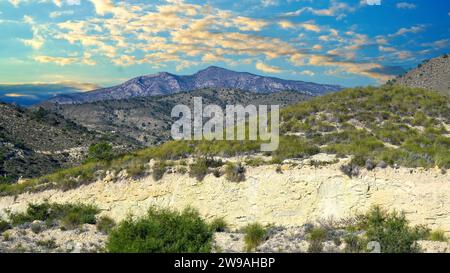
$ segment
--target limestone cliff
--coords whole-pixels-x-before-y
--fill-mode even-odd
[[[14,197],[0,197],[0,212],[5,213],[5,209],[16,211],[23,211],[29,202],[36,203],[45,200],[62,203],[69,202],[79,202],[96,204],[107,215],[119,220],[130,214],[141,215],[151,206],[168,207],[176,209],[182,209],[188,206],[196,207],[205,218],[224,217],[231,226],[238,227],[251,222],[272,223],[287,226],[293,226],[331,217],[338,219],[364,212],[373,205],[379,205],[390,210],[403,210],[412,224],[425,224],[432,228],[440,228],[450,233],[450,175],[435,170],[398,168],[377,169],[373,171],[362,171],[358,177],[349,178],[339,170],[339,164],[318,168],[301,165],[283,165],[281,173],[276,171],[277,166],[273,165],[247,168],[246,181],[239,183],[228,182],[224,177],[219,178],[209,175],[201,182],[182,174],[174,172],[165,175],[163,179],[156,182],[149,176],[136,180],[129,178],[125,175],[117,176],[110,175],[100,181],[66,192],[51,190],[38,193],[27,193]]]

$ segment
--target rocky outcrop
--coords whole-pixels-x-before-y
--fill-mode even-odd
[[[442,174],[439,170],[378,168],[372,171],[361,171],[357,177],[349,178],[339,170],[340,164],[317,168],[300,164],[301,165],[283,165],[281,169],[274,165],[247,168],[245,182],[235,183],[229,182],[223,177],[217,178],[212,174],[205,177],[204,181],[199,182],[194,178],[178,173],[166,173],[164,178],[156,183],[150,176],[137,180],[126,178],[115,179],[110,175],[106,179],[65,192],[57,190],[50,190],[38,193],[26,193],[18,196],[4,197],[0,198],[0,210],[4,214],[5,210],[22,211],[26,209],[28,203],[37,203],[46,200],[59,203],[76,202],[95,204],[107,215],[118,221],[130,215],[143,215],[150,206],[165,207],[176,209],[183,209],[189,206],[196,208],[206,218],[223,217],[233,227],[240,227],[250,222],[271,223],[284,226],[298,226],[306,223],[329,218],[339,219],[365,212],[373,205],[379,205],[390,210],[402,210],[413,224],[424,224],[434,229],[439,228],[450,233],[450,174]]]

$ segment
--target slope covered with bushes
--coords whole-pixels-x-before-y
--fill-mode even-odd
[[[344,156],[352,156],[352,166],[366,166],[369,170],[378,164],[396,166],[433,168],[437,166],[444,170],[450,169],[450,99],[437,93],[420,89],[392,86],[384,86],[379,88],[355,88],[328,95],[284,108],[281,113],[281,136],[278,150],[265,154],[272,157],[271,163],[279,163],[288,158],[306,158],[322,152]],[[205,141],[172,141],[129,154],[109,158],[105,160],[91,160],[83,165],[64,170],[19,184],[12,185],[0,184],[0,195],[12,195],[27,191],[37,191],[53,188],[68,190],[96,180],[104,176],[107,170],[120,171],[125,170],[134,177],[151,172],[148,164],[151,159],[157,160],[158,179],[162,177],[170,161],[190,157],[201,157],[247,155],[260,153],[260,141]],[[196,175],[191,171],[192,175],[201,177],[205,175],[207,166],[203,166]],[[268,163],[264,161],[254,160],[247,165],[258,165]]]

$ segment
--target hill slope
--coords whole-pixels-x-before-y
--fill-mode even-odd
[[[277,78],[260,76],[243,72],[237,72],[213,66],[192,75],[184,76],[180,76],[164,72],[152,75],[142,76],[132,79],[122,84],[113,87],[105,88],[83,93],[61,95],[51,99],[48,101],[62,104],[81,103],[129,98],[171,94],[184,91],[189,91],[206,88],[219,89],[237,89],[255,92],[269,93],[290,90],[304,93],[317,95],[340,90],[341,88],[335,85],[326,85],[300,81],[284,80]]]
[[[168,140],[170,136],[170,126],[173,121],[171,117],[171,109],[178,104],[183,104],[192,106],[193,97],[202,97],[204,105],[211,104],[215,104],[224,108],[227,104],[241,104],[245,105],[252,104],[258,105],[263,104],[279,104],[281,107],[311,98],[312,97],[299,92],[285,91],[266,94],[249,92],[232,89],[203,89],[190,92],[182,92],[170,95],[165,95],[144,97],[119,100],[109,100],[90,103],[78,104],[53,104],[47,103],[43,105],[46,109],[57,112],[66,118],[88,128],[105,132],[110,132],[132,138],[144,145],[148,145],[162,142]]]
[[[254,166],[286,162],[311,158],[316,155],[327,153],[326,157],[341,158],[351,156],[351,162],[343,166],[342,171],[351,177],[358,176],[361,166],[371,170],[377,167],[384,168],[391,166],[396,169],[400,166],[415,168],[419,167],[430,168],[441,167],[443,176],[449,176],[445,173],[450,167],[450,98],[431,91],[395,86],[385,86],[378,88],[359,88],[346,90],[289,106],[283,109],[281,115],[281,134],[279,147],[276,151],[264,154],[269,158],[260,158],[260,141],[172,141],[123,156],[118,157],[111,162],[90,162],[79,167],[69,169],[29,181],[20,185],[8,185],[0,187],[0,195],[12,195],[30,190],[37,191],[52,188],[70,189],[99,180],[99,175],[110,176],[111,171],[122,176],[127,174],[137,176],[150,173],[155,177],[161,177],[174,163],[165,162],[190,157],[197,158],[197,162],[205,174],[209,172],[208,163],[213,168],[216,163],[207,161],[203,157],[221,156],[227,158],[238,155],[243,164]],[[337,163],[333,161],[323,163],[312,159],[308,162],[313,166],[319,166]],[[198,168],[193,168],[192,174],[198,176]],[[186,173],[186,161],[182,160],[184,169]],[[152,168],[149,163],[153,158]],[[238,171],[243,169],[237,168],[232,170]],[[228,175],[239,175],[233,172]]]
[[[0,175],[7,180],[14,180],[21,176],[26,177],[34,177],[48,173],[62,167],[67,167],[81,162],[84,157],[83,151],[93,143],[99,142],[106,135],[89,131],[85,128],[70,121],[57,114],[41,109],[31,110],[18,107],[10,104],[0,103]],[[119,140],[112,141],[117,144],[123,144],[127,142]]]
[[[425,62],[417,67],[417,68],[410,71],[404,75],[394,80],[395,83],[404,86],[423,88],[431,90],[435,90],[440,92],[446,95],[450,95],[450,56],[447,54],[442,56],[435,58]]]

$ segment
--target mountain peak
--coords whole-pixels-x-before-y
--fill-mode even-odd
[[[216,66],[210,66],[192,75],[180,76],[165,72],[135,78],[117,86],[95,90],[81,94],[80,93],[62,97],[56,97],[50,100],[51,103],[67,104],[92,102],[97,101],[122,99],[136,97],[140,97],[171,94],[179,92],[190,91],[207,88],[212,89],[236,89],[260,93],[271,93],[290,90],[310,95],[318,95],[330,92],[339,91],[341,87],[334,85],[326,85],[308,82],[281,79],[256,75],[245,72],[238,72],[220,67]]]

